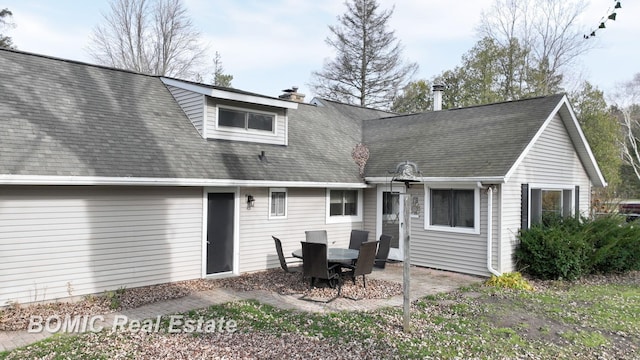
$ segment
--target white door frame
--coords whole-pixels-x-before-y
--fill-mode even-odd
[[[383,196],[383,192],[389,192],[389,191],[401,193],[405,193],[407,188],[402,184],[392,184],[386,183],[386,184],[377,184],[376,218],[376,239],[379,239],[380,235],[382,235],[383,219],[382,208]],[[404,217],[404,196],[399,196],[399,239],[397,239],[399,243],[399,248],[390,248],[389,255],[389,259],[402,261],[404,252],[402,239],[404,238],[404,227],[401,222]]]
[[[203,210],[202,223],[202,243],[201,270],[202,278],[215,278],[226,277],[239,274],[239,227],[240,205],[240,187],[205,187],[203,191],[202,212]],[[207,227],[208,221],[208,193],[234,193],[234,233],[233,244],[234,248],[233,261],[233,267],[232,271],[212,274],[206,274],[207,264],[207,237],[208,231]]]

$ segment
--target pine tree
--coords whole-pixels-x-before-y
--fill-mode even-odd
[[[331,36],[326,39],[327,44],[336,50],[337,54],[334,59],[325,61],[323,69],[312,74],[313,78],[311,86],[317,95],[330,99],[375,108],[388,109],[399,91],[410,81],[418,67],[416,63],[405,63],[402,59],[402,47],[400,41],[396,39],[394,32],[387,29],[387,24],[394,10],[381,10],[376,0],[350,0],[345,3],[347,7],[346,13],[338,17],[338,25],[329,26]]]

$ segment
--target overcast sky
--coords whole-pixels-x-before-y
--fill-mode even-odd
[[[323,42],[329,34],[328,25],[336,24],[336,18],[345,11],[344,0],[186,0],[185,4],[195,25],[203,34],[202,40],[210,49],[210,59],[217,50],[221,55],[225,72],[234,76],[232,84],[235,88],[276,97],[283,90],[295,85],[307,95],[306,102],[313,96],[308,86],[312,71],[321,69],[324,60],[332,56],[332,50]],[[395,12],[389,24],[404,47],[404,57],[420,65],[416,79],[428,79],[460,64],[461,56],[469,50],[478,39],[476,31],[481,12],[490,8],[494,0],[380,0],[382,8],[391,8],[395,3]],[[6,0],[0,2],[0,9],[7,8],[12,11],[16,28],[5,30],[20,50],[86,62],[93,62],[86,50],[93,27],[102,21],[102,14],[109,9],[109,0]],[[608,21],[606,29],[599,30],[596,37],[584,41],[595,41],[598,47],[590,52],[575,69],[577,74],[606,92],[613,89],[616,83],[629,80],[640,71],[640,2],[622,0],[616,21]],[[587,35],[613,10],[614,1],[608,0],[585,1],[585,11],[579,20]]]

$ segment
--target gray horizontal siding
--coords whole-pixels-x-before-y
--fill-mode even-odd
[[[329,246],[342,247],[348,247],[349,237],[352,229],[362,229],[362,222],[333,224],[326,224],[325,215],[325,200],[326,189],[311,189],[291,188],[287,189],[288,213],[287,219],[269,219],[268,197],[269,193],[269,188],[242,188],[240,199],[246,199],[247,194],[252,194],[255,198],[255,207],[249,209],[241,205],[240,218],[240,272],[250,272],[279,266],[272,235],[282,239],[284,254],[289,257],[291,252],[300,248],[300,241],[305,241],[305,230],[327,230],[328,234]]]
[[[201,277],[202,209],[202,190],[197,188],[68,187],[0,187],[0,303],[8,301],[29,302],[88,294],[121,287],[133,287]]]
[[[416,265],[458,272],[485,276],[489,274],[487,267],[487,239],[486,235],[487,217],[487,193],[481,190],[480,195],[480,234],[469,234],[429,230],[425,230],[424,223],[424,188],[420,186],[419,190],[412,188],[412,195],[420,198],[421,214],[420,218],[411,218],[411,264]],[[494,263],[497,263],[497,256],[494,256]],[[496,204],[494,196],[494,210]],[[494,246],[496,252],[498,247]]]
[[[204,137],[204,95],[173,86],[167,86],[169,90],[178,103],[199,133]]]
[[[504,186],[502,221],[502,254],[503,272],[516,270],[516,265],[513,261],[513,254],[517,244],[517,235],[520,228],[521,202],[521,183],[537,183],[563,185],[580,186],[580,211],[587,214],[590,207],[590,193],[591,185],[586,171],[576,153],[567,131],[559,115],[556,115],[515,171],[513,175]]]
[[[364,215],[363,219],[364,223],[363,225],[363,229],[369,231],[370,240],[374,239],[376,234],[377,222],[377,188],[369,188],[363,190],[363,194],[364,202],[363,207]]]
[[[285,110],[271,107],[257,105],[253,104],[239,103],[207,97],[207,112],[206,117],[207,125],[207,137],[213,139],[241,141],[270,144],[287,145],[287,119]],[[216,130],[217,118],[217,105],[228,106],[249,110],[265,111],[267,112],[276,113],[276,122],[275,127],[276,131],[276,135],[266,134],[267,135],[254,132],[238,132],[223,130]]]

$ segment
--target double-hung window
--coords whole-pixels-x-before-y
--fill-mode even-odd
[[[271,113],[244,110],[235,108],[225,107],[218,107],[218,127],[230,128],[236,130],[268,132],[272,133],[274,132],[275,118],[275,114]]]
[[[287,192],[285,188],[270,188],[270,218],[286,218],[287,214]]]
[[[427,200],[425,209],[428,213],[425,217],[425,225],[426,229],[458,232],[475,233],[479,233],[479,190],[476,188],[427,188]]]
[[[362,221],[362,195],[360,190],[349,190],[327,189],[327,207],[328,211],[327,216],[327,222],[331,223],[334,222]]]

